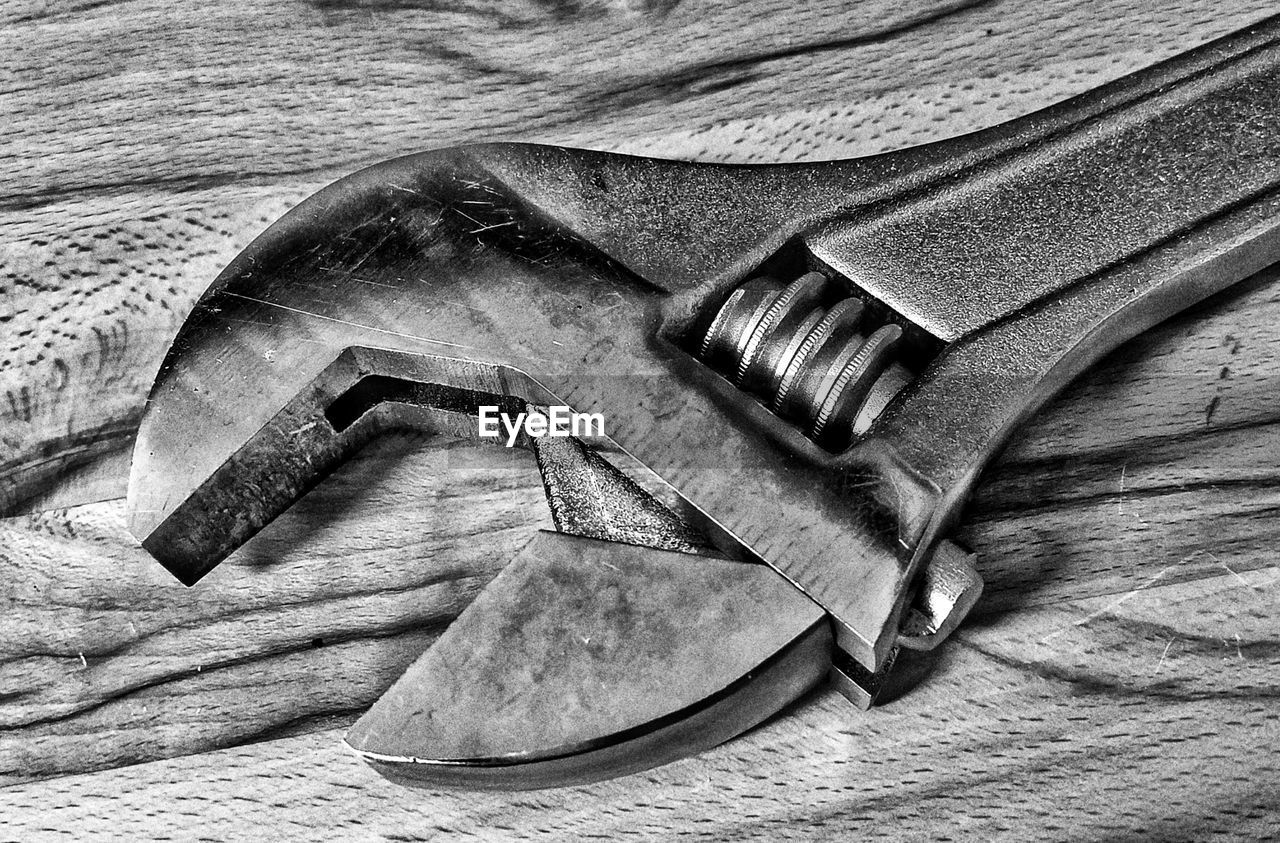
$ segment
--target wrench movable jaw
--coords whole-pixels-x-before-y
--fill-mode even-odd
[[[391,778],[422,786],[459,786],[505,790],[555,787],[617,776],[665,763],[717,745],[762,722],[822,680],[831,661],[832,634],[822,611],[763,566],[543,532],[508,565],[442,636],[352,729],[345,740],[359,755]]]

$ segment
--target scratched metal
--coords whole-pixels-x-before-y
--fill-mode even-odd
[[[416,779],[418,784],[505,788],[549,787],[583,782],[651,767],[718,744],[755,725],[824,678],[833,643],[822,612],[765,567],[544,532],[513,560],[436,642],[349,732],[347,742],[361,755],[391,777]]]

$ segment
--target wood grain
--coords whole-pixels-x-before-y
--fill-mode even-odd
[[[1029,608],[965,628],[920,690],[887,706],[860,715],[833,691],[818,692],[756,731],[711,752],[643,774],[587,787],[523,794],[417,791],[388,785],[341,746],[335,730],[129,768],[106,775],[76,776],[0,791],[15,839],[62,832],[125,840],[153,834],[218,841],[252,828],[260,835],[296,839],[668,839],[799,840],[874,835],[902,839],[1157,839],[1161,840],[1260,839],[1279,833],[1276,744],[1280,734],[1275,617],[1280,608],[1280,573],[1273,569],[1133,592],[1126,599],[1092,598]]]
[[[521,453],[404,436],[373,445],[191,592],[182,588],[135,546],[118,501],[0,520],[0,783],[0,836],[239,837],[251,829],[288,838],[586,837],[820,838],[870,832],[894,837],[1251,838],[1277,834],[1277,546],[1280,280],[1272,270],[1122,348],[1038,416],[985,478],[961,526],[989,584],[976,616],[915,693],[865,716],[827,692],[714,753],[616,783],[522,796],[428,793],[391,788],[338,747],[340,731],[389,685],[548,516],[532,459]],[[799,160],[864,154],[946,136],[1024,113],[1261,18],[1272,4],[931,2],[836,4],[626,2],[318,2],[220,5],[195,16],[162,3],[13,3],[0,10],[0,228],[0,507],[119,488],[119,462],[166,344],[204,285],[267,223],[333,176],[386,157],[464,140],[514,138],[724,161]]]

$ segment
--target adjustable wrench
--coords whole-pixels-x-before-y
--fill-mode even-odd
[[[434,151],[378,164],[327,187],[271,226],[210,285],[179,333],[156,380],[135,448],[128,500],[131,530],[171,572],[192,585],[379,432],[407,426],[473,436],[482,406],[517,414],[560,405],[604,418],[606,444],[641,463],[676,502],[668,508],[583,443],[521,437],[538,457],[558,529],[532,543],[352,733],[349,742],[391,775],[498,787],[548,786],[644,767],[729,738],[770,715],[827,674],[852,701],[869,706],[885,682],[899,646],[927,650],[946,637],[977,599],[982,584],[964,552],[946,538],[975,479],[1017,425],[1084,369],[1126,339],[1280,258],[1280,17],[1049,109],[969,136],[868,158],[811,165],[708,166],[533,145],[495,144]]]

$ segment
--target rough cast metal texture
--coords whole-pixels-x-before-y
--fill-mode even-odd
[[[537,437],[530,442],[536,456],[556,530],[574,535],[686,553],[715,553],[703,536],[660,502],[578,439],[571,437]]]
[[[873,672],[889,659],[904,603],[923,559],[950,525],[975,477],[1015,425],[1087,365],[1128,337],[1276,259],[1280,146],[1280,26],[1273,20],[1065,104],[976,135],[872,158],[818,165],[735,167],[684,164],[537,146],[491,145],[427,153],[377,165],[325,189],[272,226],[213,283],[178,336],[158,380],[140,434],[130,486],[130,524],[151,550],[198,577],[235,543],[213,530],[187,538],[174,524],[215,513],[246,538],[329,464],[261,450],[271,470],[248,467],[236,454],[350,345],[454,357],[482,371],[502,371],[495,394],[604,414],[608,436],[673,486],[700,517],[767,562],[830,614],[843,652]],[[748,274],[787,253],[801,264],[842,270],[858,284],[852,291],[890,304],[946,345],[851,450],[835,455],[818,447],[694,358],[688,344]],[[255,471],[266,506],[252,505],[235,475]]]

